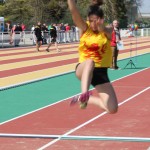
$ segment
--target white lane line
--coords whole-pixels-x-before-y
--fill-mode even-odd
[[[69,136],[67,135],[71,134],[79,129],[92,122],[93,121],[94,121],[99,118],[105,115],[106,114],[108,113],[104,112],[95,117],[80,125],[73,129],[72,129],[59,137],[57,138],[59,139],[56,139],[48,143],[40,148],[37,149],[39,150],[43,150],[48,147],[57,142],[64,136]],[[120,103],[119,102],[119,106],[120,106],[131,100],[141,94],[150,89],[150,87],[148,87],[146,88],[132,96]]]

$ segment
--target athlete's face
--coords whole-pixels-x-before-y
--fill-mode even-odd
[[[104,20],[105,19],[101,18],[96,15],[90,15],[88,18],[90,24],[90,28],[95,32],[99,31],[99,28],[102,23],[103,25]]]

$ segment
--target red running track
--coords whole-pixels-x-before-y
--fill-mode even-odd
[[[3,124],[0,127],[0,133],[40,134],[55,134],[62,135],[68,132],[73,129],[72,135],[86,135],[90,136],[94,135],[101,136],[115,136],[146,137],[150,137],[150,122],[149,118],[150,114],[150,109],[149,100],[150,94],[149,89],[144,92],[134,97],[129,101],[120,106],[118,113],[114,115],[107,114],[102,116],[88,124],[79,129],[75,129],[89,120],[103,112],[96,107],[92,106],[88,106],[87,110],[81,110],[76,107],[69,107],[69,101],[67,100],[33,113],[31,114]],[[56,141],[48,139],[34,139],[4,138],[0,138],[0,149],[5,150],[35,150],[49,143],[50,146],[44,149],[51,150],[74,150],[78,149],[83,150],[141,150],[146,150],[150,147],[150,143],[133,143],[123,142],[89,141]],[[150,79],[149,80],[150,68],[132,75],[113,82],[114,87],[116,91],[119,103],[131,97],[145,89],[149,87]]]

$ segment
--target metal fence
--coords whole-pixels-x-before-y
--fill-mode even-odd
[[[30,46],[35,45],[35,37],[34,32],[29,31],[25,31],[19,34],[15,34],[15,33],[11,36],[10,37],[10,33],[6,32],[0,32],[0,48],[7,47],[14,47],[19,45],[20,46]],[[79,40],[79,31],[73,32],[74,31],[71,31],[67,32],[58,32],[57,35],[57,42],[60,43],[78,42]],[[132,34],[135,36],[150,36],[150,28],[146,28],[142,29],[138,29],[137,31],[133,31]],[[49,32],[42,32],[43,38],[43,44],[46,44],[50,42],[51,40],[51,38]],[[131,33],[126,29],[121,29],[121,37],[128,37]],[[9,43],[12,41],[13,41],[13,43]]]
[[[36,40],[34,32],[28,31],[24,31],[24,32],[17,34],[18,33],[13,33],[11,37],[11,34],[8,32],[0,32],[0,48],[7,47],[24,46],[30,46],[35,45],[36,41]],[[61,43],[78,42],[79,40],[79,31],[73,32],[74,31],[71,31],[67,32],[58,32],[57,35],[57,42],[60,43]],[[43,40],[43,44],[45,44],[50,43],[51,39],[49,32],[42,32]]]
[[[121,37],[127,37],[131,35],[140,37],[141,35],[141,37],[146,36],[150,36],[150,28],[142,28],[144,29],[139,29],[135,31],[134,29],[134,31],[130,31],[127,29],[121,29]]]

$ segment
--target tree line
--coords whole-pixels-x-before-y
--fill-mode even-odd
[[[18,22],[26,24],[27,26],[31,26],[32,24],[36,24],[39,20],[43,23],[60,23],[62,22],[71,24],[73,23],[71,17],[70,13],[68,9],[67,2],[66,0],[5,0],[0,5],[0,16],[4,16],[5,17],[5,21],[11,21],[12,23],[16,23]],[[102,0],[104,1],[104,5],[102,5],[105,15],[105,22],[110,23],[115,19],[119,20],[120,24],[122,27],[126,27],[128,23],[127,8],[127,4],[126,0]],[[91,0],[77,0],[77,5],[79,9],[82,16],[86,18],[86,14],[90,1]]]

